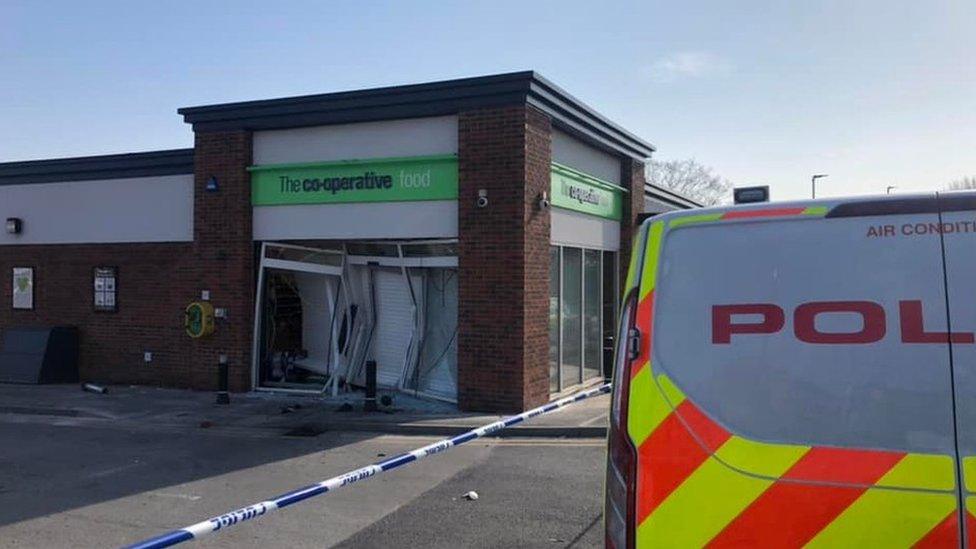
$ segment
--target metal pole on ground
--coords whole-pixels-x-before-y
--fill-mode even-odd
[[[375,360],[368,360],[366,363],[366,387],[364,403],[364,408],[365,412],[373,412],[377,411],[377,364]]]
[[[220,354],[218,360],[218,390],[217,392],[216,403],[220,405],[226,405],[230,403],[229,394],[229,383],[228,358],[226,354]]]

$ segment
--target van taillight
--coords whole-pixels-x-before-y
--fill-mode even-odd
[[[640,334],[634,324],[635,314],[635,296],[632,292],[625,302],[618,331],[614,362],[613,386],[608,443],[608,461],[606,478],[605,527],[605,540],[607,548],[626,549],[634,547],[636,496],[636,470],[637,454],[627,432],[627,412],[632,364],[639,353]]]

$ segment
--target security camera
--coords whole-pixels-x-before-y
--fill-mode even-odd
[[[547,192],[543,191],[540,196],[538,203],[539,210],[547,210],[551,207],[551,203],[548,197]]]
[[[487,189],[480,189],[478,192],[477,207],[482,208],[486,208],[488,204]]]

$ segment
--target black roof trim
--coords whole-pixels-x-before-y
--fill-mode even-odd
[[[873,216],[900,215],[964,211],[976,210],[976,193],[941,193],[936,195],[906,198],[880,199],[849,202],[840,204],[831,209],[827,214],[826,218],[839,218]]]
[[[595,139],[599,142],[627,155],[641,159],[649,158],[656,149],[653,145],[643,140],[601,115],[593,109],[564,90],[536,73],[532,73],[528,103],[538,108],[552,117],[556,125],[580,132]]]
[[[455,114],[462,110],[507,105],[529,104],[550,115],[557,125],[583,135],[602,147],[627,156],[646,159],[655,150],[653,146],[621,128],[533,71],[525,71],[461,79],[333,93],[182,108],[177,111],[196,131],[263,130],[404,118],[411,118]]]
[[[682,209],[698,208],[703,207],[703,205],[681,194],[669,189],[649,183],[645,183],[644,192],[645,196],[651,197],[651,198]]]
[[[0,185],[6,185],[59,182],[188,174],[194,173],[194,149],[175,149],[147,152],[26,161],[0,163]]]

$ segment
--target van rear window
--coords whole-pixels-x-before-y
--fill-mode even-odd
[[[654,367],[667,373],[691,400],[731,431],[752,439],[772,442],[944,453],[953,451],[948,345],[926,337],[946,329],[942,258],[938,234],[906,234],[898,228],[939,222],[934,214],[741,222],[683,226],[667,233],[663,245],[655,296]]]

